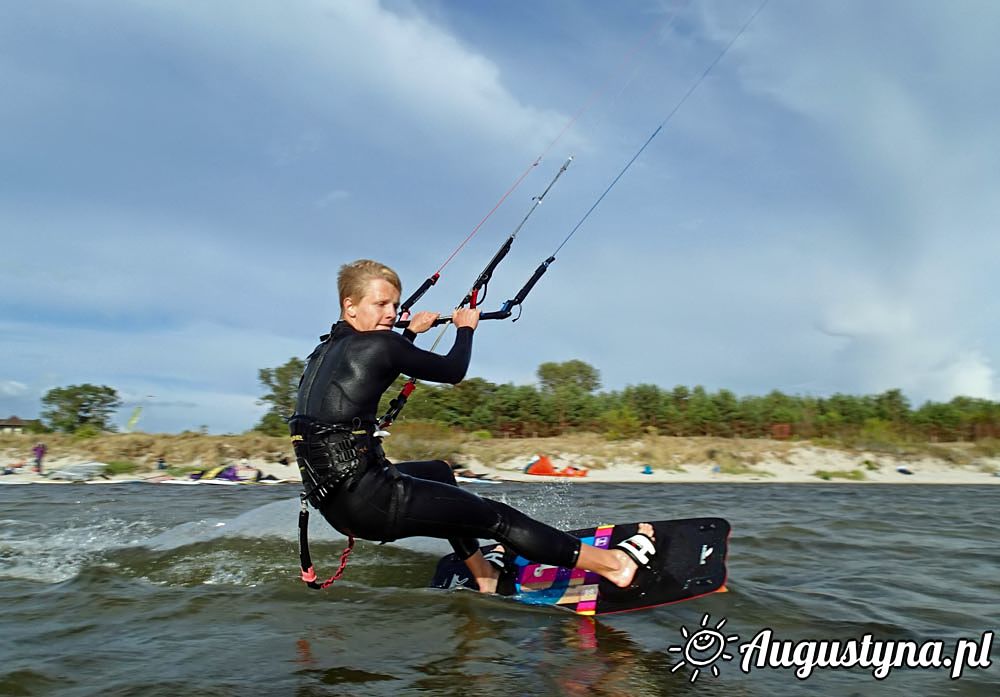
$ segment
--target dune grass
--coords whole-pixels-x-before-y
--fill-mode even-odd
[[[825,481],[830,481],[833,479],[843,479],[851,481],[864,481],[867,475],[861,470],[856,469],[848,471],[840,470],[816,470],[813,475]]]
[[[383,442],[388,456],[394,461],[443,459],[461,463],[473,461],[509,469],[522,469],[535,454],[544,454],[556,461],[594,469],[615,465],[649,465],[659,470],[679,469],[685,465],[707,463],[726,474],[766,476],[770,473],[754,467],[762,462],[790,462],[791,455],[802,448],[821,446],[858,455],[863,464],[854,474],[820,470],[813,474],[818,477],[864,480],[864,471],[878,471],[879,464],[870,459],[869,451],[854,450],[823,441],[750,439],[711,437],[675,437],[646,433],[627,439],[609,440],[601,433],[581,432],[549,437],[523,438],[491,437],[485,432],[468,433],[438,423],[404,420],[390,428],[392,435]],[[168,466],[166,473],[179,477],[195,470],[239,462],[243,458],[275,463],[285,457],[294,464],[294,456],[289,439],[252,432],[238,435],[211,435],[195,432],[175,434],[103,433],[82,440],[66,434],[0,434],[0,464],[32,461],[31,447],[40,440],[50,448],[47,460],[70,457],[109,463],[110,474],[127,474],[156,471],[156,461],[162,457]],[[917,457],[929,457],[956,465],[996,471],[996,463],[984,461],[1000,456],[1000,441],[995,439],[968,443],[932,443],[907,446],[905,453],[892,456],[904,462]]]

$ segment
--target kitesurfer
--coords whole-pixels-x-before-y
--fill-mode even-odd
[[[290,420],[290,430],[307,497],[333,527],[345,535],[376,541],[390,541],[414,535],[448,539],[459,558],[463,559],[483,592],[495,591],[500,570],[481,555],[477,537],[493,539],[533,562],[592,570],[621,588],[631,585],[642,555],[637,559],[632,548],[605,550],[581,543],[579,539],[533,519],[505,504],[478,496],[458,486],[450,465],[440,460],[392,464],[385,458],[375,420],[379,399],[400,374],[428,381],[456,384],[462,380],[470,363],[473,335],[480,317],[477,309],[456,309],[451,318],[458,330],[453,347],[443,356],[414,346],[415,335],[428,330],[439,315],[428,312],[415,313],[403,335],[394,332],[402,285],[395,271],[372,260],[361,260],[342,266],[338,278],[341,318],[309,357],[299,387],[295,414]],[[651,525],[640,528],[647,554],[654,554]]]

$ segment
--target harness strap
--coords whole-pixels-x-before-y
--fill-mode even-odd
[[[325,589],[341,578],[346,568],[348,558],[355,545],[355,539],[352,534],[348,536],[348,545],[341,554],[338,568],[334,575],[321,583],[317,583],[317,575],[313,566],[308,546],[308,528],[309,514],[304,496],[301,501],[301,507],[299,515],[299,547],[301,578],[310,588],[320,590]]]

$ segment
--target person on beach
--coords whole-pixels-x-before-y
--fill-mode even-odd
[[[341,317],[308,358],[298,389],[295,413],[288,423],[307,498],[340,533],[374,541],[390,541],[405,537],[424,536],[447,539],[484,592],[495,592],[500,569],[483,558],[477,537],[495,539],[508,549],[534,562],[593,571],[621,588],[630,586],[640,563],[656,552],[652,526],[642,523],[638,534],[610,551],[583,544],[579,539],[533,519],[506,504],[480,497],[458,486],[450,465],[440,460],[392,464],[386,459],[377,433],[376,414],[380,398],[400,374],[427,381],[456,384],[463,379],[470,361],[473,337],[479,318],[479,310],[458,308],[451,317],[457,329],[454,346],[443,356],[413,346],[415,336],[430,329],[439,314],[426,312],[415,313],[403,335],[393,332],[402,288],[398,275],[389,267],[367,259],[344,265],[337,276]]]
[[[39,474],[43,474],[43,460],[47,451],[47,446],[43,443],[39,442],[33,447],[33,452],[35,459],[35,471]]]

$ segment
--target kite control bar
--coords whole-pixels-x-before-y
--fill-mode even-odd
[[[505,319],[511,316],[512,312],[508,311],[500,311],[482,313],[479,318],[481,320],[490,320]],[[450,316],[446,317],[442,316],[435,320],[431,326],[438,326],[451,323],[452,319]],[[394,325],[395,328],[408,328],[411,320],[399,320]]]
[[[514,298],[504,302],[499,310],[495,311],[482,313],[478,319],[483,320],[501,320],[509,318],[513,313],[513,308],[520,307],[533,287],[547,270],[549,265],[555,261],[555,257],[551,256],[540,265]],[[452,321],[450,317],[439,317],[431,326],[437,326],[450,323]],[[407,328],[410,322],[408,319],[395,322],[395,328]]]

